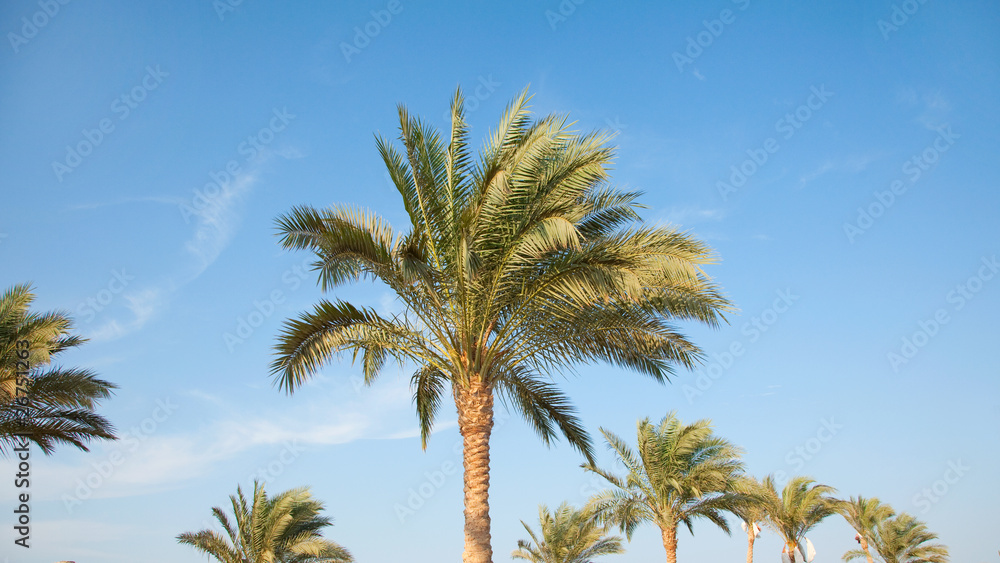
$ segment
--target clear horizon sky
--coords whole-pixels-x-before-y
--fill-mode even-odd
[[[681,328],[707,352],[706,364],[666,385],[605,365],[580,366],[579,375],[561,381],[596,443],[602,466],[615,466],[597,431],[602,426],[633,442],[637,420],[676,411],[685,423],[709,417],[717,433],[744,448],[751,474],[808,475],[848,496],[875,496],[925,521],[960,563],[996,562],[1000,463],[1000,360],[996,354],[1000,305],[997,150],[1000,145],[1000,5],[987,1],[886,0],[812,3],[727,0],[693,3],[620,3],[574,0],[487,2],[188,0],[168,2],[9,0],[0,6],[0,165],[4,172],[0,225],[0,286],[31,281],[36,291],[35,310],[67,310],[89,342],[63,357],[64,365],[91,368],[120,388],[98,410],[115,424],[123,439],[81,452],[64,447],[48,457],[32,452],[31,549],[14,547],[14,461],[0,459],[0,555],[6,562],[192,563],[206,558],[173,537],[211,524],[211,509],[260,476],[271,493],[308,484],[336,523],[325,535],[351,550],[358,562],[459,562],[462,549],[462,487],[454,409],[447,405],[427,450],[421,451],[408,382],[412,366],[388,368],[375,386],[363,388],[349,358],[333,363],[291,398],[275,390],[267,370],[282,321],[312,306],[321,296],[305,253],[285,253],[276,245],[275,218],[297,205],[352,204],[373,210],[403,230],[406,216],[375,149],[374,134],[396,137],[398,103],[441,128],[456,86],[465,92],[473,139],[482,140],[510,100],[529,84],[535,114],[568,113],[578,131],[617,131],[614,184],[643,191],[645,221],[677,224],[712,245],[721,259],[707,270],[739,308],[718,331],[688,323]],[[541,504],[582,503],[602,484],[579,468],[582,458],[562,441],[547,449],[523,422],[501,410],[492,445],[491,509],[495,561],[506,561]],[[705,521],[679,533],[679,561],[744,560],[745,540],[735,521],[732,538]],[[819,563],[836,561],[855,545],[848,525],[833,516],[810,533]],[[611,562],[663,560],[659,533],[649,524]],[[364,283],[336,290],[336,296],[386,312],[399,307],[385,288]],[[759,561],[778,561],[781,541],[766,530],[755,548]]]

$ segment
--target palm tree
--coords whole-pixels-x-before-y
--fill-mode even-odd
[[[838,512],[843,516],[850,526],[856,530],[857,534],[856,538],[866,559],[867,563],[874,563],[869,547],[873,540],[880,524],[887,519],[895,515],[894,510],[889,505],[881,503],[877,498],[866,499],[860,496],[852,497],[847,501],[837,503]]]
[[[599,494],[591,500],[592,509],[605,521],[617,524],[630,540],[638,524],[652,522],[659,526],[668,563],[676,563],[677,529],[682,522],[693,535],[693,520],[707,518],[729,534],[729,527],[722,513],[732,508],[735,482],[742,473],[741,450],[724,439],[714,435],[707,418],[686,426],[670,411],[656,427],[646,419],[639,421],[637,434],[638,452],[631,450],[620,437],[602,428],[601,432],[629,473],[623,478],[590,464],[583,466],[609,481],[616,488]]]
[[[35,297],[30,284],[16,284],[0,295],[0,456],[13,448],[26,448],[29,443],[34,443],[46,454],[52,454],[58,444],[70,444],[88,452],[86,443],[94,439],[115,439],[114,429],[108,420],[93,412],[100,400],[110,397],[115,385],[100,379],[90,370],[49,365],[57,355],[86,341],[82,337],[71,335],[72,319],[61,311],[39,313],[28,310]]]
[[[183,533],[176,537],[179,543],[190,545],[222,563],[340,563],[354,561],[347,549],[321,536],[321,529],[332,525],[332,519],[318,515],[325,506],[312,497],[307,487],[291,489],[269,498],[262,483],[255,481],[253,497],[248,500],[238,486],[237,494],[230,497],[235,522],[231,522],[222,508],[215,507],[211,510],[228,537],[211,530]]]
[[[826,517],[836,513],[837,503],[830,495],[835,492],[834,488],[820,484],[807,477],[799,476],[791,478],[779,495],[772,477],[767,477],[762,481],[768,501],[767,511],[768,517],[765,523],[781,535],[785,542],[785,549],[793,563],[802,563],[796,559],[796,552],[802,544],[808,531]]]
[[[874,530],[870,543],[885,563],[948,563],[950,554],[943,544],[928,544],[939,536],[927,530],[926,525],[907,513],[901,514],[881,520]],[[850,561],[854,559],[869,556],[865,550],[852,550],[844,554],[844,561]]]
[[[512,558],[525,560],[535,563],[591,563],[597,556],[624,553],[620,536],[607,537],[607,527],[599,522],[589,510],[578,510],[564,502],[553,513],[544,505],[539,507],[540,534],[536,535],[532,529],[522,521],[523,526],[532,540],[518,540],[518,549],[512,553]]]
[[[606,184],[613,151],[602,134],[577,135],[569,131],[565,117],[549,116],[532,122],[525,90],[507,109],[476,160],[471,155],[461,93],[457,91],[451,107],[452,125],[444,140],[431,128],[399,107],[401,151],[379,136],[376,143],[409,217],[409,231],[397,232],[376,214],[343,206],[321,210],[298,206],[277,221],[283,247],[313,251],[323,291],[364,278],[383,282],[403,305],[402,312],[389,316],[339,300],[322,300],[313,310],[285,323],[271,369],[279,388],[291,393],[338,353],[349,352],[360,361],[366,383],[373,382],[388,359],[415,364],[411,383],[424,448],[442,404],[451,394],[464,447],[465,563],[492,562],[489,508],[490,441],[496,397],[520,412],[547,445],[561,434],[590,461],[592,443],[568,400],[550,380],[551,373],[571,370],[575,364],[604,361],[666,381],[677,365],[690,369],[702,358],[700,350],[676,330],[677,320],[696,320],[715,326],[731,306],[701,268],[715,259],[707,245],[672,228],[637,226],[636,193],[617,191]]]
[[[733,503],[729,510],[741,519],[747,533],[748,548],[747,553],[747,563],[752,563],[755,539],[760,532],[760,526],[767,520],[768,490],[761,481],[747,474],[736,481],[734,488],[738,495],[733,498]]]

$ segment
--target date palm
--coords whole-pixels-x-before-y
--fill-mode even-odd
[[[866,559],[867,563],[874,563],[870,550],[870,544],[873,542],[879,526],[882,522],[896,514],[890,505],[881,503],[878,498],[866,498],[859,496],[837,503],[838,511],[857,533],[856,538]]]
[[[779,494],[773,479],[769,477],[764,479],[763,484],[765,488],[766,496],[769,500],[767,508],[768,517],[765,523],[783,537],[785,544],[785,549],[793,563],[803,563],[796,560],[796,552],[804,542],[806,533],[826,517],[836,513],[837,501],[830,496],[836,490],[830,486],[819,484],[807,477],[798,476],[791,478]]]
[[[562,435],[588,459],[593,459],[590,439],[566,397],[551,381],[551,374],[571,370],[575,364],[603,361],[665,381],[676,366],[691,367],[702,358],[700,350],[677,330],[677,321],[696,320],[715,326],[730,305],[701,268],[715,259],[707,245],[672,228],[637,225],[636,194],[617,190],[606,184],[613,152],[603,134],[576,135],[563,118],[555,115],[532,121],[526,90],[508,107],[476,159],[471,153],[461,93],[457,91],[451,107],[452,124],[445,138],[399,107],[401,149],[379,136],[376,144],[409,218],[408,229],[398,232],[375,213],[339,205],[323,210],[298,206],[278,220],[281,245],[314,252],[322,291],[363,279],[378,280],[394,293],[403,310],[389,316],[339,300],[322,300],[313,310],[285,323],[271,370],[279,387],[291,393],[338,353],[349,352],[360,362],[366,383],[375,379],[388,359],[416,365],[411,381],[423,448],[444,401],[454,401],[464,448],[465,563],[492,561],[489,508],[490,441],[496,397],[520,413],[547,444]]]
[[[115,440],[114,429],[110,422],[94,412],[101,399],[109,398],[116,386],[99,378],[90,370],[52,366],[53,360],[60,354],[85,342],[83,338],[72,334],[72,319],[63,312],[31,312],[30,308],[35,296],[29,284],[17,284],[6,290],[0,297],[0,454],[6,454],[9,448],[35,443],[45,454],[52,454],[58,444],[70,444],[88,452],[87,442],[96,439]]]
[[[624,553],[620,537],[607,535],[607,527],[599,522],[587,509],[578,510],[564,502],[552,513],[545,505],[539,506],[539,520],[540,528],[538,536],[527,524],[521,521],[531,540],[518,540],[518,549],[512,553],[512,558],[525,560],[535,563],[590,563],[598,556]]]
[[[308,488],[295,488],[268,498],[263,483],[255,481],[253,496],[248,500],[239,486],[236,495],[230,495],[234,521],[230,520],[222,508],[214,507],[212,511],[226,535],[211,530],[183,533],[176,537],[179,543],[192,546],[222,563],[346,563],[354,560],[349,552],[337,544],[320,536],[322,529],[333,524],[328,517],[319,516],[325,506],[312,497]]]
[[[677,529],[682,522],[693,535],[693,522],[700,517],[709,520],[729,534],[729,527],[722,513],[733,507],[735,483],[742,473],[741,450],[727,441],[713,434],[709,419],[701,420],[686,426],[671,411],[656,426],[647,419],[639,421],[637,432],[637,451],[633,451],[621,438],[602,428],[601,432],[627,471],[627,475],[621,477],[588,463],[584,467],[608,480],[615,487],[592,498],[590,505],[603,521],[617,524],[629,540],[640,523],[651,522],[659,526],[668,563],[676,563]]]
[[[942,544],[930,543],[939,536],[929,531],[924,523],[904,512],[898,515],[881,520],[874,530],[870,543],[885,563],[948,563],[949,555],[947,548]],[[868,556],[864,550],[851,550],[844,555],[844,560],[847,561]]]
[[[753,554],[755,540],[760,531],[760,526],[767,521],[767,509],[771,502],[769,495],[771,489],[763,482],[747,474],[736,481],[734,488],[737,494],[734,498],[729,511],[741,519],[746,530],[747,534],[748,547],[746,559],[747,563],[753,563]]]

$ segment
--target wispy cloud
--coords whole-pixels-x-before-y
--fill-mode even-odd
[[[837,159],[828,159],[823,161],[815,168],[808,172],[801,175],[799,179],[800,188],[824,176],[831,173],[857,174],[865,170],[871,164],[882,158],[882,154],[878,152],[870,152],[864,154],[850,155]]]
[[[191,216],[195,218],[194,231],[183,244],[183,248],[191,259],[191,263],[181,267],[179,273],[171,274],[161,283],[148,287],[140,292],[125,295],[132,318],[127,320],[112,318],[87,335],[94,341],[108,341],[121,338],[140,329],[169,303],[170,296],[181,287],[196,279],[212,265],[229,245],[238,229],[241,217],[239,211],[240,205],[260,179],[260,168],[274,155],[287,159],[303,158],[304,154],[294,147],[285,147],[279,150],[265,150],[242,172],[205,204],[200,205]],[[108,206],[140,202],[166,203],[177,206],[185,205],[194,210],[192,202],[175,198],[151,197],[127,198],[111,202],[80,204],[72,209],[88,210]]]
[[[238,225],[240,217],[236,210],[237,206],[258,180],[258,174],[251,170],[237,176],[227,188],[210,200],[210,204],[198,213],[194,235],[184,244],[186,250],[196,259],[196,269],[190,279],[196,278],[212,264],[229,244]]]
[[[151,424],[158,411],[152,410],[150,417],[121,424],[122,434],[118,442],[98,444],[75,464],[48,464],[38,469],[38,479],[48,483],[61,484],[45,492],[40,500],[66,500],[66,496],[79,496],[77,489],[88,483],[86,498],[112,498],[145,495],[182,486],[189,481],[218,470],[219,466],[244,455],[294,443],[299,447],[329,447],[361,440],[409,439],[418,435],[413,428],[412,398],[407,379],[400,378],[383,382],[360,393],[333,390],[333,398],[317,389],[315,396],[285,404],[283,408],[256,409],[199,391],[187,392],[183,396],[196,402],[174,399],[176,411],[168,417],[177,416],[181,411],[196,412],[200,402],[211,404],[213,413],[223,413],[220,417],[190,431],[169,433],[172,418]],[[451,427],[455,423],[444,422],[437,424],[436,431]]]
[[[94,560],[106,560],[114,554],[104,549],[108,546],[117,545],[140,531],[137,527],[132,527],[80,519],[69,519],[65,520],[40,520],[32,523],[33,546],[38,546],[50,553],[72,554],[80,560],[85,556]]]
[[[940,91],[926,92],[921,93],[913,88],[904,88],[897,95],[897,103],[909,110],[916,112],[915,121],[927,129],[935,131],[950,123],[952,110],[951,104]]]
[[[164,305],[164,287],[150,287],[143,290],[123,295],[127,307],[132,315],[132,319],[126,322],[120,322],[116,319],[112,319],[87,334],[92,341],[105,341],[117,339],[142,328]]]
[[[676,226],[685,227],[696,224],[708,222],[717,222],[723,220],[726,216],[726,210],[721,208],[706,208],[696,205],[688,205],[684,206],[673,206],[661,213],[660,218],[661,220]]]
[[[137,203],[149,203],[164,204],[174,206],[178,205],[183,201],[179,198],[153,196],[147,196],[145,197],[129,197],[107,202],[97,202],[73,204],[69,206],[69,210],[89,210],[128,204]]]

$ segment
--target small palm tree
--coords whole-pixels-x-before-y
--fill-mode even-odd
[[[768,501],[767,508],[768,517],[765,523],[783,537],[785,544],[785,549],[793,563],[803,563],[797,560],[796,554],[805,539],[806,533],[826,517],[836,513],[837,501],[830,496],[836,490],[826,485],[819,484],[807,477],[798,476],[791,479],[779,494],[771,476],[762,481]]]
[[[929,543],[939,537],[927,529],[926,525],[907,513],[902,514],[882,520],[875,529],[870,543],[885,563],[947,563],[949,559],[948,549],[943,544]],[[844,561],[868,556],[864,550],[851,550],[844,555]]]
[[[630,449],[621,438],[602,428],[601,432],[629,473],[623,478],[590,464],[585,464],[583,468],[601,475],[616,488],[599,494],[591,500],[590,506],[603,521],[617,524],[630,540],[638,524],[651,521],[659,527],[668,562],[676,563],[677,529],[682,522],[693,535],[693,521],[700,518],[708,519],[726,532],[730,531],[723,514],[733,507],[735,482],[742,475],[741,449],[714,435],[707,418],[686,426],[671,411],[655,426],[647,418],[638,422],[637,436],[638,452]]]
[[[248,501],[239,487],[236,495],[230,496],[235,522],[231,522],[224,511],[217,506],[211,510],[228,537],[211,530],[183,533],[177,536],[178,542],[192,546],[222,563],[346,563],[354,560],[346,549],[320,535],[321,529],[332,525],[332,519],[318,515],[324,508],[322,503],[313,499],[307,487],[291,489],[269,498],[262,483],[255,481],[253,497]]]
[[[51,366],[52,361],[58,354],[84,343],[86,339],[70,334],[73,320],[63,312],[34,313],[29,310],[35,296],[29,284],[18,284],[6,290],[0,297],[0,454],[5,454],[12,447],[24,446],[29,442],[36,444],[45,454],[52,454],[57,444],[69,444],[88,452],[86,443],[94,439],[116,440],[111,422],[93,412],[101,400],[110,397],[115,385],[100,379],[89,370]]]
[[[746,562],[753,563],[753,553],[755,540],[760,531],[760,525],[764,524],[767,518],[768,496],[768,490],[761,481],[747,474],[736,481],[734,488],[738,495],[734,496],[730,511],[741,519],[747,533],[748,548]]]
[[[676,367],[691,368],[701,360],[701,350],[678,331],[678,322],[699,321],[715,327],[731,305],[701,268],[716,259],[709,246],[673,228],[640,225],[635,194],[608,185],[613,152],[604,134],[577,135],[563,116],[531,119],[526,90],[508,107],[477,158],[472,151],[460,91],[453,100],[451,129],[443,135],[399,107],[401,148],[380,136],[376,143],[410,221],[403,230],[395,230],[377,214],[341,205],[325,209],[298,207],[277,220],[282,247],[314,252],[322,290],[364,280],[379,280],[400,300],[401,312],[390,316],[340,300],[322,300],[314,309],[284,323],[271,371],[279,388],[292,393],[338,355],[347,352],[360,361],[366,384],[378,377],[387,361],[410,362],[416,367],[411,380],[423,447],[427,444],[440,409],[453,401],[463,445],[465,563],[492,562],[489,504],[490,443],[497,397],[519,412],[547,445],[561,436],[592,461],[592,444],[569,400],[552,381],[552,375],[585,363],[607,362],[666,382]]]
[[[553,513],[544,505],[539,507],[540,532],[537,536],[532,529],[522,521],[523,526],[532,540],[518,540],[518,549],[512,553],[512,558],[526,560],[535,563],[589,563],[598,556],[625,553],[619,536],[607,536],[608,528],[596,519],[593,513],[585,509],[578,510],[564,502]]]
[[[870,544],[874,541],[879,525],[887,519],[895,515],[894,510],[889,505],[881,503],[877,498],[866,498],[859,496],[837,503],[837,510],[857,533],[856,539],[868,563],[874,563],[870,550]]]

